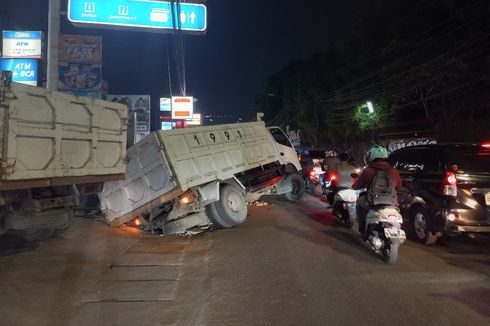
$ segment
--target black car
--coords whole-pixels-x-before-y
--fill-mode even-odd
[[[400,208],[405,222],[409,222],[415,239],[424,244],[434,244],[442,234],[452,234],[490,232],[490,144],[477,145],[467,144],[431,144],[404,148],[394,151],[389,157],[389,161],[400,172],[403,189],[398,193]]]

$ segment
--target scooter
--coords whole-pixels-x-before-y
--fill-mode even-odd
[[[332,211],[337,221],[341,224],[347,228],[351,229],[356,218],[356,204],[358,197],[358,192],[350,188],[341,188],[336,191],[333,197]]]
[[[367,212],[364,231],[362,229],[362,234],[363,238],[374,252],[381,255],[384,261],[390,264],[395,264],[398,258],[398,252],[399,246],[403,244],[406,240],[406,234],[401,228],[403,221],[403,219],[397,206],[389,205],[369,205],[367,208]],[[358,178],[358,174],[354,172],[351,176],[354,178]],[[362,189],[359,193],[365,193],[367,189]]]
[[[389,264],[395,264],[397,260],[399,246],[406,241],[406,234],[401,228],[403,221],[402,217],[397,207],[386,205],[379,205],[377,206],[369,207],[366,219],[366,227],[364,231],[364,237],[369,245],[377,254],[381,254],[383,260]]]

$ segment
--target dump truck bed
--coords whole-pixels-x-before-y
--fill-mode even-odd
[[[106,183],[103,192],[99,195],[103,211],[109,224],[117,225],[127,222],[136,216],[149,211],[158,205],[173,199],[191,188],[204,185],[214,181],[223,181],[233,178],[236,174],[278,161],[280,158],[272,137],[262,121],[253,123],[231,124],[171,130],[154,132],[133,146],[128,151],[128,162],[125,179],[120,181]]]
[[[20,189],[71,184],[99,182],[124,178],[127,134],[127,107],[121,104],[81,97],[30,86],[0,80],[0,190]]]

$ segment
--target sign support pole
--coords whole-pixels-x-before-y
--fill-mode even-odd
[[[60,21],[60,0],[49,0],[48,27],[48,49],[47,64],[47,88],[50,90],[58,90],[59,69],[58,65],[59,49]]]

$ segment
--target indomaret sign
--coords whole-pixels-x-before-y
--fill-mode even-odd
[[[191,3],[158,1],[144,0],[137,1],[131,0],[68,0],[68,19],[77,26],[84,27],[115,27],[134,30],[144,30],[166,32],[172,32],[175,30],[179,30],[190,33],[204,33],[207,28],[207,7],[203,4]]]
[[[172,119],[192,119],[193,117],[193,105],[194,101],[193,97],[172,97]]]

